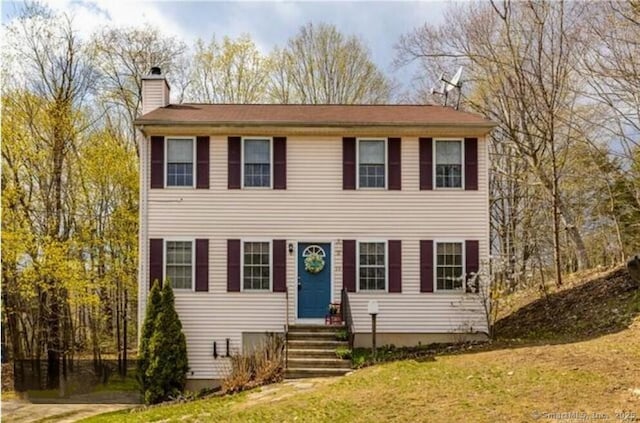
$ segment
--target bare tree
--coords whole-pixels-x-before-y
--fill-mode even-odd
[[[255,103],[264,102],[266,98],[266,86],[269,76],[268,59],[261,54],[249,35],[244,35],[234,40],[224,36],[221,44],[216,41],[215,36],[207,45],[201,40],[196,41],[195,50],[191,61],[190,78],[190,84],[185,95],[188,101],[210,103]]]
[[[315,25],[309,23],[301,28],[297,35],[291,38],[284,49],[275,51],[273,57],[276,64],[276,71],[272,80],[270,94],[272,101],[279,103],[330,104],[383,103],[390,101],[392,89],[392,83],[377,67],[371,59],[369,51],[361,40],[354,36],[348,37],[339,32],[335,26],[325,24]]]
[[[184,80],[181,65],[187,45],[177,39],[163,35],[158,28],[146,27],[144,28],[106,28],[93,34],[90,44],[90,50],[96,67],[101,75],[96,87],[98,96],[106,107],[110,126],[115,129],[119,127],[124,135],[122,138],[135,145],[135,130],[132,122],[141,114],[141,78],[149,73],[151,67],[158,66],[167,74],[171,84],[175,80],[180,89],[174,91],[179,97],[183,88]]]
[[[614,1],[592,5],[588,8],[590,25],[586,28],[582,38],[581,71],[587,84],[578,88],[581,94],[588,100],[598,105],[598,112],[587,116],[579,124],[597,127],[584,135],[597,149],[605,144],[612,144],[609,154],[622,159],[626,165],[623,170],[631,181],[640,177],[633,165],[636,160],[640,146],[640,68],[640,3],[632,0]],[[626,186],[635,199],[636,207],[640,211],[640,186],[634,183],[630,183]]]
[[[466,106],[486,115],[499,123],[495,136],[509,140],[548,196],[554,227],[553,235],[557,284],[561,282],[560,236],[566,232],[573,245],[576,253],[578,268],[588,268],[589,259],[580,228],[576,223],[576,212],[567,205],[561,191],[562,185],[561,176],[567,149],[576,140],[570,123],[579,111],[576,106],[577,96],[571,88],[576,81],[576,42],[583,25],[580,19],[581,5],[561,2],[505,2],[451,7],[445,25],[435,27],[426,25],[402,37],[398,45],[398,64],[413,61],[467,64],[469,94],[465,99]]]

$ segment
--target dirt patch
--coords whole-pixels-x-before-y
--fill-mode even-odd
[[[266,386],[256,391],[251,393],[247,396],[247,400],[242,407],[249,407],[256,404],[279,401],[292,396],[300,392],[313,390],[319,387],[334,383],[340,378],[320,378],[298,379],[287,380],[282,383]]]
[[[640,315],[640,286],[630,277],[625,269],[619,268],[607,274],[564,289],[533,301],[495,323],[495,332],[500,339],[554,339],[559,341],[569,339],[573,341],[589,339],[606,334],[618,332],[628,328],[636,316]]]

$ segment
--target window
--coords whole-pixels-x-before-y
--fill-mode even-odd
[[[462,141],[458,140],[456,141],[436,141],[435,176],[437,188],[462,188]]]
[[[194,168],[193,164],[194,158],[194,140],[189,138],[183,139],[175,139],[169,138],[167,141],[167,178],[166,185],[178,187],[192,187],[194,180]]]
[[[166,262],[165,279],[168,279],[174,289],[192,289],[193,273],[193,241],[166,241]]]
[[[359,245],[359,290],[386,290],[386,242],[361,242]]]
[[[270,290],[270,242],[245,242],[243,256],[243,290]]]
[[[359,140],[358,145],[358,158],[359,188],[385,188],[385,175],[386,171],[385,148],[386,144],[384,140]]]
[[[459,242],[447,242],[443,243],[437,243],[437,263],[436,267],[437,275],[437,290],[461,290],[464,288],[463,269],[463,257],[462,252],[463,248],[463,244]]]
[[[244,139],[244,187],[271,187],[271,139]]]

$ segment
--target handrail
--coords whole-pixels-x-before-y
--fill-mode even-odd
[[[344,287],[341,292],[341,312],[344,323],[347,331],[349,344],[349,348],[353,348],[354,339],[355,335],[353,332],[353,322],[349,300],[348,292]]]
[[[285,285],[285,298],[286,302],[285,313],[285,322],[284,326],[285,342],[285,369],[289,368],[288,367],[288,333],[289,311],[289,300],[288,289]]]

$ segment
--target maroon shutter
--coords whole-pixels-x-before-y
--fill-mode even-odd
[[[402,292],[402,272],[401,263],[402,259],[401,250],[401,240],[388,240],[389,268],[389,292],[394,292],[398,293]]]
[[[286,292],[286,257],[287,253],[286,240],[273,240],[273,292]]]
[[[387,147],[388,149],[388,190],[401,190],[401,138],[389,138]]]
[[[419,162],[420,184],[420,190],[433,190],[433,142],[432,138],[419,138]]]
[[[352,137],[350,138],[345,137],[343,140],[343,190],[355,190],[356,186],[356,139]]]
[[[164,188],[164,136],[151,136],[151,175],[150,188]]]
[[[469,285],[474,278],[474,276],[479,270],[479,240],[465,240],[465,258],[466,266],[465,273],[466,271],[467,291],[470,292],[473,288]],[[473,289],[476,292],[479,292],[479,282],[477,277],[474,282]]]
[[[273,189],[286,189],[287,168],[286,157],[287,148],[286,145],[287,140],[286,137],[273,137],[274,148],[274,180]]]
[[[465,142],[464,146],[465,156],[465,190],[478,190],[478,142],[477,138],[465,138]]]
[[[149,287],[150,289],[157,280],[162,286],[163,278],[163,260],[164,246],[163,239],[149,239]]]
[[[420,292],[434,292],[433,252],[433,240],[420,240]]]
[[[241,189],[241,137],[228,137],[228,189]]]
[[[210,138],[207,136],[197,136],[196,160],[197,164],[196,171],[197,180],[196,181],[196,188],[201,189],[208,189],[209,187],[210,147]]]
[[[195,261],[196,265],[195,270],[195,291],[204,292],[209,290],[209,239],[196,239],[195,244]]]
[[[343,287],[349,292],[356,292],[356,240],[343,240]]]
[[[241,248],[241,241],[238,239],[229,239],[227,242],[227,292],[240,292],[240,282]]]

